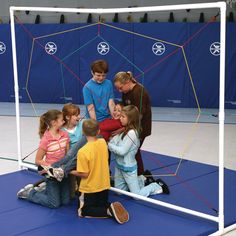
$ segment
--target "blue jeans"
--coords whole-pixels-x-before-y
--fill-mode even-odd
[[[156,191],[161,190],[163,188],[156,183],[152,183],[146,186],[144,185],[145,179],[145,177],[141,175],[142,176],[138,176],[137,174],[137,170],[136,170],[132,172],[126,172],[121,170],[116,167],[115,168],[115,188],[116,188],[134,193],[142,196],[146,196],[146,197],[150,195],[155,194]]]
[[[70,200],[70,191],[69,178],[64,178],[61,183],[55,180],[50,179],[46,179],[46,189],[43,191],[39,192],[33,189],[30,192],[27,200],[50,208],[58,208],[59,206],[68,204]]]
[[[64,175],[67,177],[71,170],[72,170],[76,168],[77,158],[77,154],[79,149],[84,146],[87,142],[87,140],[85,136],[83,135],[81,139],[71,147],[64,158],[63,158],[59,161],[53,164],[52,167],[58,168],[59,167],[63,169],[64,171]]]

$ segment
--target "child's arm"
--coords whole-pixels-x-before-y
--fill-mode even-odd
[[[113,116],[113,115],[115,104],[113,99],[109,99],[108,105],[111,116]]]
[[[76,170],[71,170],[73,171],[69,172],[76,176],[82,177],[83,178],[87,178],[89,175],[90,170],[89,167],[89,162],[88,162],[86,154],[80,151],[78,151],[77,158],[77,163]]]
[[[45,157],[46,151],[41,148],[38,148],[38,150],[36,154],[35,163],[35,164],[39,166],[40,165],[48,165],[43,159],[44,155]]]
[[[109,143],[112,144],[117,145],[117,144],[119,140],[120,139],[118,135],[115,136],[110,138]]]
[[[87,178],[89,175],[89,173],[79,172],[75,171],[77,170],[73,170],[69,173],[79,177],[83,178]]]
[[[99,127],[101,131],[110,131],[108,132],[114,131],[122,127],[120,120],[112,119],[105,119],[105,120],[99,123]]]
[[[95,111],[94,104],[89,104],[87,107],[87,108],[90,118],[96,120],[96,115]]]
[[[69,142],[66,146],[66,154],[70,148]]]
[[[126,155],[128,153],[132,147],[136,148],[135,146],[139,145],[138,144],[137,139],[138,141],[138,138],[134,130],[132,130],[128,132],[128,133],[123,139],[119,146],[113,142],[109,142],[108,145],[109,150],[114,153],[119,155],[122,156]]]

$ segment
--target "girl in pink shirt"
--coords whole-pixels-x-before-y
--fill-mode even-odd
[[[50,166],[65,156],[66,153],[69,148],[69,137],[67,133],[61,130],[60,130],[64,123],[63,116],[62,112],[57,110],[50,110],[40,117],[39,135],[41,139],[37,153],[35,163],[39,166]],[[42,191],[36,191],[32,184],[27,185],[17,193],[18,198],[25,199],[29,201],[43,205],[52,208],[56,208],[63,204],[63,205],[69,203],[70,197],[70,193],[69,182],[68,178],[64,178],[61,183],[53,179],[47,178],[46,181],[46,189]]]

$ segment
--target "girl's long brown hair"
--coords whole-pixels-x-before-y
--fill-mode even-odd
[[[58,119],[61,114],[62,116],[62,112],[58,110],[50,110],[48,111],[42,115],[40,116],[39,133],[40,138],[42,138],[42,137],[46,130],[50,128],[51,126],[51,122],[56,120]]]
[[[129,106],[124,106],[122,110],[122,113],[126,115],[128,119],[128,123],[125,127],[125,129],[122,135],[122,140],[124,137],[129,131],[130,130],[134,129],[138,134],[139,135],[141,131],[140,122],[140,114],[137,107],[133,105],[127,105]]]

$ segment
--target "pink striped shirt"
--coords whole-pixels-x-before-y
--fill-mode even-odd
[[[40,142],[39,147],[39,148],[43,149],[46,153],[45,157],[44,159],[47,164],[50,165],[58,161],[65,156],[66,152],[66,147],[69,142],[69,137],[67,132],[60,130],[59,131],[59,137],[57,138],[53,137],[49,131],[47,130],[46,130]]]

